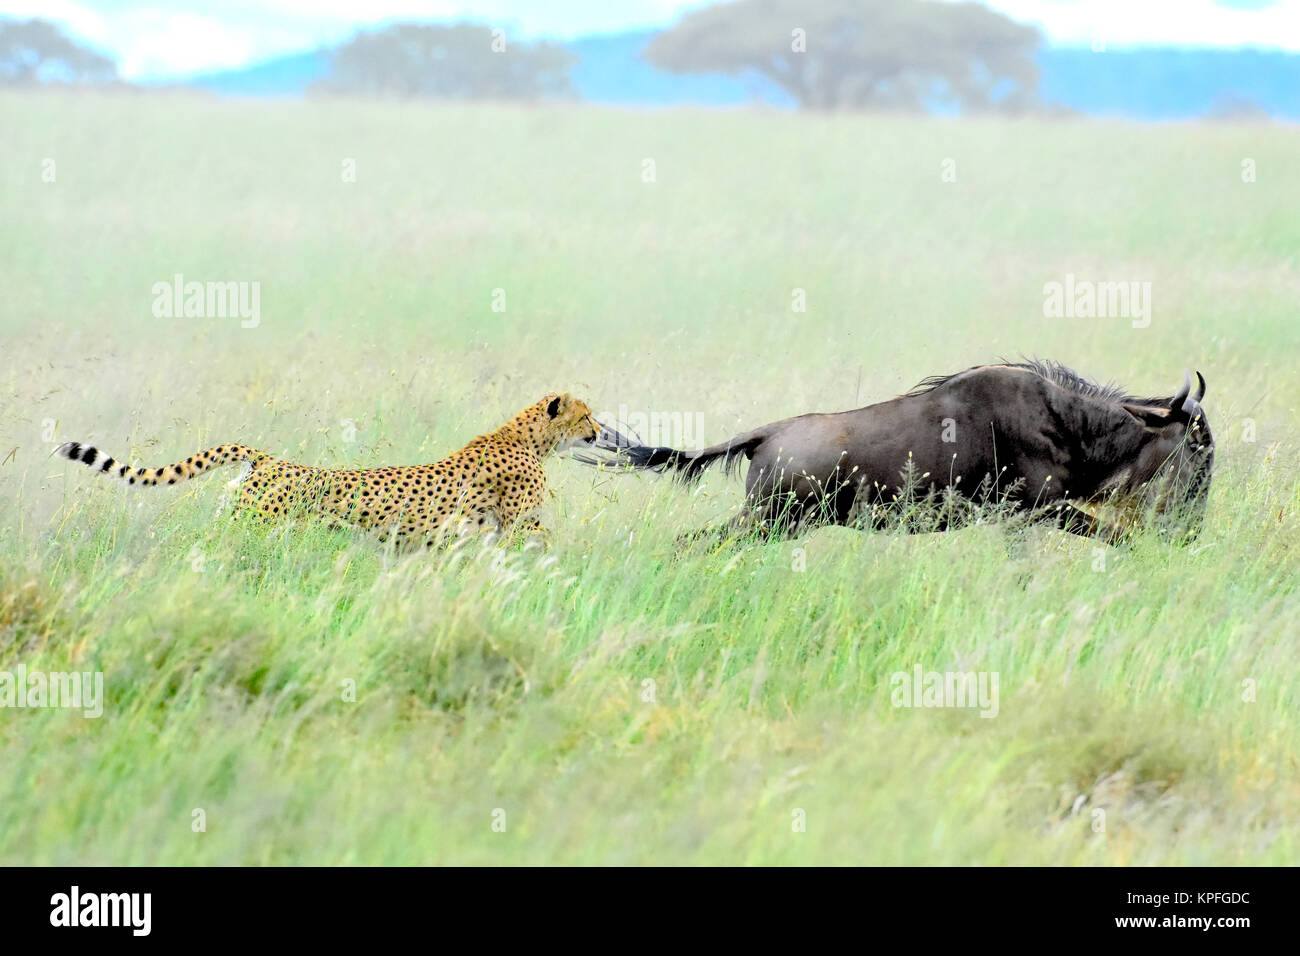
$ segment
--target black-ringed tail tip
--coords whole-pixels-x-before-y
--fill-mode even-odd
[[[244,462],[265,459],[267,455],[247,446],[236,444],[223,445],[204,451],[178,462],[160,467],[134,467],[121,462],[91,446],[73,442],[66,442],[56,448],[51,454],[84,464],[98,472],[134,484],[151,485],[170,484],[189,479],[232,461]]]

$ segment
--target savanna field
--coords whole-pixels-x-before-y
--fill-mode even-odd
[[[102,671],[103,716],[56,708],[0,710],[0,864],[1293,864],[1300,858],[1300,432],[1295,417],[1300,387],[1300,130],[1264,124],[1146,125],[1084,120],[964,120],[730,112],[227,102],[164,94],[0,96],[0,670]],[[48,454],[59,441],[89,442],[120,459],[161,466],[219,443],[240,442],[305,463],[358,467],[435,461],[552,390],[570,390],[606,416],[659,414],[708,444],[780,417],[884,401],[928,375],[1020,355],[1051,358],[1140,394],[1172,394],[1188,369],[1204,372],[1218,463],[1204,533],[1186,548],[1147,533],[1115,548],[1043,528],[988,523],[940,536],[824,529],[790,540],[677,550],[678,534],[726,519],[742,501],[742,483],[715,469],[697,489],[551,460],[550,548],[460,546],[404,559],[349,531],[229,520],[230,469],[172,488],[128,489]],[[1151,282],[1151,319],[1044,317],[1044,285],[1067,278]],[[893,707],[890,676],[915,669],[997,673],[998,711]],[[259,282],[260,317],[155,317],[153,285],[180,274],[187,280]]]

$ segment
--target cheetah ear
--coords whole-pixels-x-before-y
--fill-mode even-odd
[[[547,407],[547,412],[550,418],[554,419],[559,413],[561,402],[561,396],[557,396],[551,400]]]

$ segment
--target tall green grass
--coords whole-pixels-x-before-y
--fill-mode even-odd
[[[1300,846],[1296,388],[1300,135],[1291,127],[979,121],[338,104],[240,104],[162,95],[136,97],[4,96],[0,178],[0,669],[102,670],[107,698],[99,720],[64,710],[0,710],[0,863],[1294,863]],[[354,467],[435,460],[552,389],[573,390],[599,410],[699,414],[705,442],[790,414],[888,399],[925,375],[1021,354],[1045,355],[1142,393],[1171,392],[1187,367],[1205,372],[1219,463],[1204,533],[1184,549],[1145,534],[1117,549],[1043,529],[986,524],[939,536],[823,529],[790,541],[678,552],[678,534],[727,519],[742,498],[740,483],[713,473],[697,490],[553,461],[549,550],[460,546],[404,560],[349,532],[232,522],[221,505],[232,470],[176,488],[125,489],[47,455],[56,440],[87,440],[116,456],[158,465],[233,440],[306,462]],[[1043,318],[1043,285],[1065,277],[1152,282],[1153,322]],[[173,276],[261,282],[261,321],[153,318],[151,285]],[[998,673],[999,714],[892,706],[891,677],[915,668]]]

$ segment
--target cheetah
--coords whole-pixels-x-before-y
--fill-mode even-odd
[[[236,513],[250,512],[266,521],[315,514],[333,523],[377,530],[380,541],[394,540],[399,548],[430,546],[455,534],[478,530],[515,534],[546,533],[536,515],[547,491],[542,462],[548,455],[584,444],[601,446],[602,432],[587,404],[566,393],[552,393],[517,414],[497,430],[477,437],[455,453],[433,464],[353,470],[326,469],[288,462],[241,444],[220,445],[170,465],[155,468],[131,467],[102,454],[97,448],[74,442],[62,443],[53,453],[134,485],[176,484],[232,462],[244,463],[244,472],[230,484],[239,486]]]

